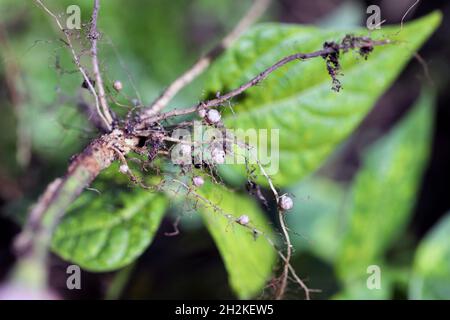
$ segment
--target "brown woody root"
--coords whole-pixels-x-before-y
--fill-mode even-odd
[[[117,129],[96,139],[87,146],[83,152],[74,157],[69,166],[66,175],[53,181],[47,188],[36,204],[32,209],[26,226],[21,234],[17,239],[15,245],[16,249],[20,255],[33,256],[39,259],[44,258],[45,254],[40,248],[48,248],[53,230],[70,205],[79,195],[97,176],[101,171],[110,166],[113,161],[117,159],[117,150],[122,154],[127,154],[137,146],[139,138],[126,135],[122,130]]]

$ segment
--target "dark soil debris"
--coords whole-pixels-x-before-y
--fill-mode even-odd
[[[339,62],[340,52],[340,47],[337,43],[333,42],[325,42],[323,46],[325,50],[326,49],[332,49],[332,51],[326,54],[322,55],[322,57],[326,62],[327,70],[332,79],[332,90],[339,92],[342,87],[341,83],[338,78],[340,74],[341,67]]]

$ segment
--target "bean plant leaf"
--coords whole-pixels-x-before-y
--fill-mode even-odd
[[[220,252],[229,276],[229,283],[238,297],[244,299],[250,298],[260,293],[272,274],[272,270],[275,260],[276,253],[265,237],[272,236],[267,219],[254,201],[247,197],[227,190],[224,187],[207,183],[201,189],[200,194],[217,207],[210,205],[200,205],[199,211]],[[247,215],[250,220],[249,225],[266,234],[255,237],[251,229],[233,222],[242,215]],[[226,215],[230,215],[227,219]]]
[[[73,205],[57,228],[52,241],[52,249],[63,258],[79,265],[83,268],[90,271],[109,271],[118,269],[130,263],[140,256],[150,244],[159,226],[167,205],[167,201],[164,195],[153,193],[137,187],[133,189],[118,188],[106,190],[99,195],[92,191],[84,193]]]
[[[450,230],[450,213],[448,213],[434,227],[420,244],[417,250],[414,261],[409,293],[410,299],[450,299],[450,244],[449,240]]]
[[[348,284],[352,285],[367,278],[366,270],[369,265],[384,265],[383,253],[402,233],[408,221],[415,203],[416,196],[428,157],[431,143],[431,131],[433,123],[433,96],[427,93],[421,97],[412,110],[407,115],[393,130],[370,147],[363,157],[363,166],[357,174],[353,186],[351,212],[348,229],[340,249],[336,264],[340,278]]]
[[[292,184],[319,167],[336,147],[341,142],[352,132],[379,98],[393,82],[408,61],[438,26],[441,20],[441,14],[436,12],[402,26],[389,26],[370,33],[373,39],[392,39],[392,44],[375,48],[366,61],[356,53],[349,52],[341,57],[342,71],[340,78],[343,88],[340,92],[334,92],[323,59],[319,58],[301,62],[296,61],[274,72],[259,85],[248,90],[244,94],[233,101],[232,111],[225,104],[224,121],[228,128],[253,129],[279,129],[279,145],[269,139],[267,147],[263,145],[264,139],[249,144],[258,146],[260,152],[268,153],[268,159],[264,159],[263,154],[259,154],[262,164],[279,170],[274,175],[274,179],[279,186]],[[268,23],[255,26],[235,43],[211,68],[206,78],[206,89],[210,96],[214,96],[219,92],[223,93],[248,81],[278,60],[290,54],[301,52],[306,53],[320,50],[326,41],[340,41],[346,34],[367,35],[367,29],[338,30],[334,29],[319,29],[315,27]],[[236,165],[235,169],[244,174],[244,165]]]

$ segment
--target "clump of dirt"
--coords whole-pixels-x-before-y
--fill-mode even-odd
[[[346,35],[343,39],[340,44],[333,42],[325,42],[322,48],[328,52],[322,55],[322,57],[326,62],[327,70],[332,79],[332,90],[338,92],[342,89],[342,85],[338,77],[338,76],[342,75],[341,70],[341,66],[339,60],[340,56],[340,52],[346,53],[350,50],[354,50],[358,48],[358,54],[366,60],[371,52],[373,51],[373,47],[372,40],[367,37],[358,37],[351,35]]]
[[[340,54],[340,47],[337,43],[333,42],[325,42],[323,46],[324,49],[331,49],[331,52],[322,55],[322,57],[326,62],[327,70],[332,79],[332,90],[339,92],[342,87],[341,83],[337,77],[341,74],[340,72],[341,68],[339,60]]]

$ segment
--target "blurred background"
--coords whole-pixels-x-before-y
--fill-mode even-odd
[[[322,290],[313,298],[379,298],[383,299],[430,298],[450,298],[450,227],[446,214],[450,208],[450,71],[450,4],[446,1],[422,1],[407,15],[406,22],[440,8],[444,17],[442,25],[420,51],[420,59],[413,59],[392,87],[387,91],[357,130],[313,177],[285,191],[295,195],[295,209],[288,218],[296,248],[294,266],[310,287]],[[0,283],[4,280],[14,262],[11,244],[23,221],[29,205],[33,203],[49,182],[64,172],[70,156],[79,151],[95,134],[76,104],[80,79],[74,68],[66,68],[69,58],[52,20],[31,2],[0,0],[0,129]],[[108,80],[121,79],[130,83],[127,95],[143,102],[152,101],[164,87],[218,41],[239,20],[252,1],[224,0],[171,0],[126,1],[104,0],[98,26],[104,34],[101,43],[101,59],[110,63],[102,65]],[[368,168],[370,181],[371,154],[379,154],[387,135],[400,124],[409,110],[419,103],[434,105],[435,118],[430,145],[430,155],[425,164],[423,178],[417,177],[417,190],[408,202],[406,223],[396,230],[395,239],[376,250],[383,250],[389,285],[375,293],[348,285],[340,278],[349,260],[333,256],[333,244],[341,240],[332,233],[348,220],[349,200],[366,178],[359,173]],[[135,263],[121,271],[100,274],[83,271],[82,290],[66,290],[66,262],[53,255],[51,259],[51,286],[62,298],[93,299],[116,298],[194,299],[201,298],[233,298],[222,261],[209,234],[196,218],[182,219],[179,236],[167,237],[163,233],[173,231],[174,212],[165,218],[151,247]],[[276,0],[261,21],[267,21],[316,25],[322,27],[365,26],[367,7],[372,4],[379,5],[386,24],[398,24],[407,10],[415,1],[297,0]],[[54,11],[64,13],[67,6],[76,2],[81,8],[83,22],[88,21],[91,10],[91,1],[50,1],[46,4]],[[193,83],[176,98],[174,105],[190,105],[201,97],[202,89],[199,83]],[[292,284],[286,298],[303,298],[301,291]],[[367,243],[383,242],[383,234],[373,234]],[[380,196],[378,205],[390,205],[388,197]],[[385,184],[386,191],[403,186]],[[432,88],[421,97],[425,84]],[[427,290],[418,290],[426,282]],[[366,241],[355,237],[356,243]]]

